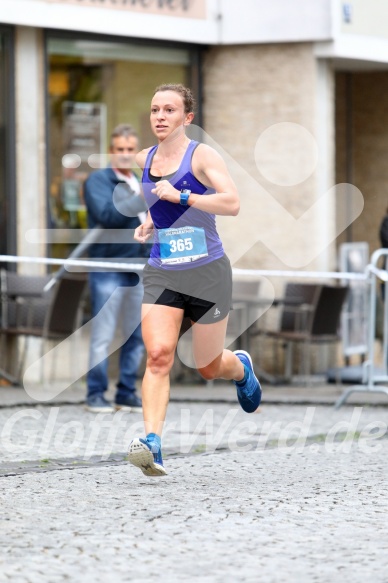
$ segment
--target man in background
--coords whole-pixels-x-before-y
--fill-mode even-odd
[[[89,273],[92,319],[89,359],[89,371],[87,375],[87,410],[94,412],[112,412],[116,409],[124,409],[138,412],[142,411],[142,402],[136,392],[136,381],[138,369],[144,353],[144,347],[141,334],[140,319],[143,287],[136,272],[101,270]],[[133,232],[141,223],[142,215],[147,209],[138,181],[131,169],[134,163],[134,157],[138,150],[138,136],[129,124],[121,124],[114,129],[110,137],[110,165],[106,168],[93,172],[85,182],[84,194],[88,213],[88,228],[102,227],[108,231],[103,231],[96,244],[91,245],[89,252],[90,257],[103,260],[135,263],[137,258],[148,256],[148,249],[133,240]],[[109,347],[119,327],[126,340],[120,349],[119,374],[114,406],[105,398],[105,392],[108,388],[108,361]]]

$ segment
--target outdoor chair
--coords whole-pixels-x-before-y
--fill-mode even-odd
[[[307,328],[307,319],[318,299],[322,285],[314,283],[289,283],[286,284],[284,296],[283,298],[275,300],[275,305],[279,305],[282,309],[281,313],[280,328],[280,332],[294,331]]]
[[[11,358],[12,375],[20,383],[27,356],[29,337],[38,337],[42,339],[41,348],[41,355],[45,354],[45,347],[46,341],[56,341],[64,339],[75,331],[80,321],[81,303],[86,287],[87,280],[85,274],[67,274],[56,282],[54,287],[45,293],[44,289],[51,278],[50,276],[29,276],[1,270],[1,328],[0,326],[2,354],[6,353],[6,346],[15,344],[14,340],[20,337],[24,338],[23,348],[18,358]]]
[[[325,285],[305,284],[287,284],[284,306],[279,330],[266,332],[267,336],[279,343],[285,348],[285,379],[291,380],[293,369],[293,348],[296,343],[300,349],[300,370],[306,380],[310,374],[311,368],[311,345],[316,344],[326,344],[338,342],[339,337],[339,327],[341,313],[349,287],[337,287]],[[287,304],[287,297],[289,301],[294,298],[295,302],[294,306]]]
[[[43,299],[44,289],[50,280],[52,276],[32,276],[22,275],[2,269],[0,272],[0,285],[2,306],[1,313],[1,320],[3,327],[14,327],[18,326],[29,327],[38,327],[42,326],[46,310],[48,298]],[[32,301],[35,302],[34,311],[31,310]]]
[[[292,331],[299,329],[304,325],[308,314],[320,288],[319,284],[303,283],[286,283],[284,296],[280,298],[275,298],[272,302],[270,312],[267,312],[265,318],[249,329],[249,337],[260,337],[264,342],[269,338],[273,338],[273,370],[275,370],[275,363],[279,363],[278,349],[279,343],[277,339],[278,332]],[[263,368],[260,372],[263,378],[265,378],[272,384],[277,384],[282,380],[264,369]],[[290,377],[292,366],[292,349],[290,348],[286,353],[286,363],[285,368],[287,377]],[[274,319],[273,308],[278,308],[278,318],[279,322],[275,329],[268,326],[268,320],[272,322]],[[263,344],[259,350],[259,354],[265,352],[265,347]]]

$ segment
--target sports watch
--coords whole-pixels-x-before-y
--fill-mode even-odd
[[[182,189],[180,193],[180,204],[186,206],[188,206],[188,200],[191,193],[191,190],[187,189]]]

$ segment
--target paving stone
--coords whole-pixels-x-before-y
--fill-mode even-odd
[[[98,416],[87,413],[81,405],[0,408],[0,472],[16,474],[0,478],[0,582],[24,583],[68,581],[125,583],[163,581],[170,583],[192,582],[312,583],[364,583],[368,577],[375,583],[388,583],[388,550],[387,409],[383,407],[345,407],[337,411],[328,406],[266,405],[249,417],[231,403],[170,403],[163,445],[168,476],[158,479],[148,478],[123,460],[130,438],[142,431],[141,416],[133,414]]]
[[[223,452],[171,458],[167,462],[169,476],[159,479],[146,478],[137,468],[127,465],[35,473],[5,478],[2,501],[12,498],[12,509],[3,503],[3,519],[7,520],[7,543],[12,542],[12,552],[8,554],[4,574],[15,581],[54,581],[53,575],[93,581],[216,581],[306,582],[321,581],[361,583],[367,578],[380,583],[387,582],[388,528],[386,519],[388,508],[387,458],[388,440],[382,439],[372,452],[366,452],[354,441],[348,452],[343,450],[344,443],[337,443],[329,450],[322,444],[312,450],[310,445],[297,452],[274,448],[259,452]],[[44,559],[43,575],[37,566]]]

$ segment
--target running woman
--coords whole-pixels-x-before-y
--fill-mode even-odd
[[[194,118],[194,100],[190,90],[179,83],[158,86],[152,98],[150,120],[152,130],[158,141],[158,145],[141,151],[135,160],[143,170],[142,185],[149,209],[146,222],[135,230],[135,239],[144,244],[153,236],[153,245],[149,261],[144,270],[144,296],[142,308],[142,331],[147,357],[146,368],[142,385],[143,413],[146,437],[133,439],[129,448],[129,461],[149,476],[162,476],[166,474],[162,458],[161,437],[169,399],[170,375],[183,318],[190,317],[192,327],[193,356],[197,369],[203,378],[209,380],[220,378],[234,381],[239,402],[244,411],[250,413],[256,411],[261,399],[261,386],[254,373],[250,355],[243,350],[231,351],[224,348],[227,323],[232,300],[232,270],[216,229],[215,215],[236,216],[239,211],[239,196],[235,185],[223,160],[213,148],[189,139],[184,131]]]

